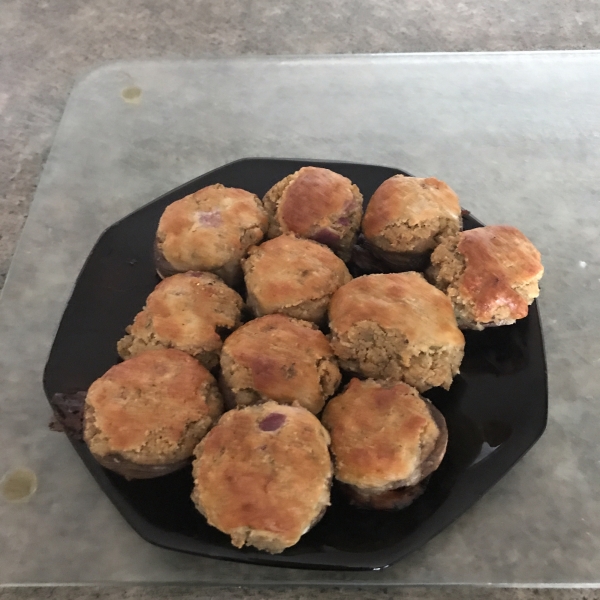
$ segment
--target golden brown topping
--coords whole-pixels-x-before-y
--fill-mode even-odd
[[[285,189],[277,210],[277,216],[284,230],[295,232],[303,236],[309,236],[315,233],[315,226],[329,224],[336,215],[342,218],[355,203],[351,181],[341,175],[327,169],[312,167],[303,167]]]
[[[458,244],[458,250],[465,258],[465,269],[459,283],[459,293],[473,303],[473,311],[477,321],[488,322],[493,320],[499,309],[508,307],[511,319],[524,318],[528,312],[528,306],[539,293],[537,282],[543,273],[540,253],[521,231],[512,226],[500,225],[477,228],[461,233]]]
[[[446,183],[434,178],[419,178],[396,175],[382,183],[373,195],[365,212],[362,225],[363,230],[367,236],[371,237],[380,233],[392,222],[403,222],[412,227],[422,222],[442,216],[456,220],[460,218],[460,209],[458,197]]]
[[[160,220],[157,232],[157,239],[160,252],[172,267],[179,271],[194,270],[213,270],[218,269],[230,261],[239,260],[243,257],[248,247],[259,242],[268,228],[268,219],[260,201],[254,194],[241,189],[225,187],[215,183],[169,205],[165,210]]]
[[[319,412],[325,401],[335,390],[341,378],[330,344],[322,332],[309,323],[274,313],[251,321],[236,331],[225,341],[221,358],[223,375],[234,394],[250,390],[256,392],[262,401],[269,399],[285,404],[296,402],[315,413]]]
[[[247,543],[276,553],[297,542],[300,537],[314,522],[329,502],[329,486],[332,470],[328,449],[329,435],[314,416],[302,408],[267,403],[262,405],[227,412],[197,448],[194,469],[195,488],[193,498],[210,524],[230,535],[235,546],[240,547]]]
[[[249,293],[253,298],[258,315],[276,312],[286,313],[285,308],[296,307],[305,302],[331,296],[335,290],[351,279],[346,264],[328,248],[314,241],[298,238],[292,235],[282,235],[266,242],[250,250],[250,257],[244,262],[245,279]]]
[[[148,444],[152,444],[157,454],[167,454],[175,452],[182,442],[187,426],[208,417],[216,418],[219,411],[209,406],[206,401],[207,386],[215,383],[210,373],[189,355],[174,349],[162,349],[145,352],[136,357],[116,365],[91,385],[86,398],[87,409],[91,410],[91,419],[86,424],[86,439],[92,451],[101,455],[122,452],[141,452]]]
[[[144,308],[135,318],[133,323],[127,330],[128,334],[118,344],[119,354],[126,359],[150,348],[165,347],[174,347],[196,357],[209,369],[218,363],[218,353],[222,345],[221,333],[235,329],[239,324],[243,300],[236,292],[227,286],[215,274],[204,272],[187,272],[174,275],[160,282],[148,297]]]
[[[333,295],[329,309],[330,325],[339,335],[362,321],[373,321],[385,329],[400,329],[409,344],[424,348],[430,345],[440,346],[445,344],[456,345],[464,344],[464,337],[457,327],[451,303],[443,293],[425,281],[421,274],[415,272],[367,275],[355,279],[343,286]]]
[[[413,485],[421,479],[421,467],[433,450],[440,431],[432,417],[428,404],[421,398],[415,389],[403,383],[379,382],[371,380],[363,381],[354,378],[344,392],[329,401],[323,415],[323,422],[330,433],[332,451],[335,457],[335,474],[337,479],[358,487],[383,490],[401,486]]]

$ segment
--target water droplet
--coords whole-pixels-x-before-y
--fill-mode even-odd
[[[23,502],[29,499],[37,490],[37,476],[31,469],[25,468],[19,468],[7,473],[0,481],[0,491],[3,497],[10,502]]]
[[[142,91],[139,87],[135,86],[130,86],[125,88],[121,91],[121,95],[124,101],[134,104],[139,104],[141,100]]]

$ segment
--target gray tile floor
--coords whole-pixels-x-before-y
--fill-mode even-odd
[[[114,59],[217,56],[245,54],[303,54],[375,52],[570,49],[600,47],[600,13],[596,0],[374,0],[363,2],[356,0],[247,0],[223,2],[219,0],[104,0],[91,3],[84,0],[1,0],[0,5],[0,283],[1,287],[69,91],[77,78],[95,66]],[[352,598],[457,598],[532,599],[537,597],[574,600],[600,598],[597,590],[491,590],[480,588],[329,589],[300,589],[140,588],[89,588],[38,588],[0,589],[0,600],[93,598],[114,600],[118,598],[153,600],[157,598],[201,599],[234,598],[315,598],[329,600]]]

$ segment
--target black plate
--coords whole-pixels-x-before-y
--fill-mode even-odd
[[[250,563],[304,568],[364,570],[385,567],[426,543],[474,504],[488,490],[528,451],[545,430],[547,415],[547,378],[543,343],[538,309],[534,302],[528,317],[511,326],[466,333],[466,352],[461,372],[448,392],[437,388],[426,394],[444,414],[449,428],[449,446],[443,463],[433,475],[426,491],[413,505],[401,512],[366,511],[350,507],[334,487],[331,506],[322,521],[293,547],[276,556],[248,548],[236,550],[225,535],[208,525],[189,500],[192,483],[189,469],[157,479],[129,481],[98,466],[83,443],[72,439],[73,445],[96,481],[128,522],[143,538],[162,547],[210,557]],[[323,166],[338,172],[355,182],[368,200],[381,181],[403,171],[379,166],[334,162],[267,159],[244,159],[221,167],[182,186],[134,212],[105,231],[96,244],[82,270],[60,324],[44,373],[44,388],[49,401],[55,393],[70,393],[85,389],[119,360],[115,345],[158,281],[152,262],[153,239],[161,213],[168,204],[214,182],[244,188],[262,197],[272,184],[305,165]],[[481,225],[467,214],[465,229]]]

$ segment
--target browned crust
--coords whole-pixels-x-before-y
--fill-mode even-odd
[[[510,226],[489,226],[463,232],[459,239],[458,250],[465,258],[466,266],[460,285],[460,294],[473,300],[475,317],[479,321],[491,321],[499,306],[508,306],[512,318],[518,319],[527,316],[529,303],[540,293],[536,288],[533,296],[524,294],[520,289],[534,281],[537,282],[543,273],[540,254],[530,241],[517,228]]]
[[[287,186],[297,177],[299,172],[297,172],[287,176],[272,186],[267,192],[263,198],[263,205],[268,215],[269,221],[268,238],[274,238],[282,234],[281,226],[276,218],[277,209],[283,193]]]
[[[92,453],[105,465],[130,462],[141,467],[171,466],[190,457],[195,446],[222,412],[222,401],[214,379],[207,370],[189,355],[174,349],[161,349],[146,352],[113,367],[91,385],[87,393],[84,417],[84,438]]]
[[[382,183],[372,196],[366,210],[362,223],[362,230],[366,238],[382,250],[397,252],[422,252],[433,249],[443,238],[458,234],[461,223],[461,212],[458,197],[446,183],[434,178],[419,178],[396,175]]]
[[[426,282],[419,273],[406,273],[378,274],[359,277],[339,289],[333,296],[329,308],[330,336],[332,346],[342,368],[364,377],[401,380],[415,387],[422,392],[439,385],[449,390],[454,376],[458,373],[464,352],[464,336],[458,328],[451,303],[444,294]]]
[[[203,271],[208,273],[212,273],[222,279],[225,284],[235,289],[239,288],[243,280],[243,275],[239,258],[233,258],[221,266],[210,271]],[[155,266],[157,275],[162,279],[175,275],[179,273],[192,272],[190,271],[179,271],[172,266],[165,258],[160,249],[158,241],[155,240],[153,253]],[[197,273],[201,271],[193,271]]]
[[[424,271],[429,267],[431,252],[400,252],[386,251],[379,248],[364,238],[364,236],[359,236],[357,242],[352,249],[351,262],[354,269],[358,274],[395,273],[410,271]]]
[[[329,436],[316,417],[302,408],[278,405],[272,402],[226,413],[196,449],[193,471],[194,485],[192,499],[211,525],[230,535],[234,546],[242,547],[245,543],[275,554],[294,544],[318,519],[328,504],[332,467],[328,450]],[[274,430],[264,431],[260,426],[268,416],[275,414],[282,415],[283,423]]]
[[[500,325],[512,323],[528,315],[528,307],[539,294],[538,282],[544,273],[540,253],[524,234],[514,227],[505,225],[483,227],[461,232],[458,238],[441,245],[432,256],[431,275],[438,286],[446,292],[452,300],[460,325],[478,329],[491,324]]]
[[[440,465],[445,455],[448,443],[448,431],[445,419],[441,412],[428,400],[424,399],[432,417],[437,426],[440,433],[437,439],[434,447],[430,454],[426,457],[421,466],[421,476],[422,480],[432,474]]]
[[[282,404],[291,404],[295,402],[316,414],[322,409],[326,399],[334,393],[341,380],[341,376],[331,347],[324,334],[312,324],[274,313],[254,320],[241,327],[225,341],[221,356],[222,378],[239,405],[251,404],[272,400]]]
[[[302,236],[310,236],[314,231],[315,225],[322,225],[329,224],[334,216],[342,215],[347,208],[353,204],[352,184],[350,180],[330,170],[314,167],[304,167],[284,190],[278,207],[277,214],[281,226]]]
[[[266,194],[263,201],[270,218],[269,237],[274,237],[283,233],[295,233],[302,237],[313,239],[329,246],[344,259],[348,259],[359,228],[363,210],[362,206],[363,198],[357,187],[348,179],[339,174],[327,169],[309,166],[303,168],[274,185]]]
[[[175,275],[179,272],[167,261],[162,252],[159,244],[156,238],[153,245],[153,254],[154,262],[157,274],[162,279]]]
[[[344,392],[330,400],[324,411],[322,421],[331,434],[331,447],[335,460],[335,476],[339,481],[357,487],[367,494],[376,494],[392,489],[414,485],[426,477],[439,466],[447,445],[447,431],[443,417],[429,402],[420,397],[417,390],[403,383],[385,382],[353,379]]]
[[[127,335],[118,342],[117,349],[122,358],[127,359],[149,349],[158,348],[177,348],[195,357],[209,369],[216,366],[222,344],[222,336],[238,327],[240,323],[243,300],[236,292],[227,286],[215,274],[204,272],[188,272],[174,275],[159,283],[147,299],[145,307],[135,318],[133,324],[127,328]]]
[[[359,323],[369,321],[376,323],[381,329],[400,331],[409,344],[421,347],[436,346],[464,346],[464,337],[457,327],[451,303],[445,295],[428,283],[421,274],[414,272],[368,275],[356,278],[338,289],[333,295],[329,309],[329,318],[331,329],[338,335],[343,334]]]
[[[383,263],[386,266],[393,268],[389,272],[422,271],[428,266],[431,252],[427,251],[420,252],[416,251],[402,251],[384,250],[365,238],[363,244],[366,250],[372,254],[379,264]]]
[[[233,275],[234,268],[245,255],[248,248],[261,241],[268,228],[268,219],[261,202],[254,194],[237,188],[227,188],[220,184],[216,184],[204,188],[169,205],[165,210],[159,222],[156,237],[157,270],[162,274],[192,270],[217,272],[222,276]]]
[[[401,510],[407,508],[418,498],[423,494],[426,488],[426,482],[422,481],[412,486],[403,487],[376,493],[371,493],[349,485],[344,484],[340,484],[342,490],[348,498],[351,504],[359,508],[377,510]]]
[[[250,306],[256,316],[274,313],[280,313],[303,318],[319,323],[325,316],[328,303],[331,296],[338,288],[352,279],[345,263],[328,248],[314,241],[299,238],[288,234],[270,240],[250,250],[250,255],[243,263],[243,267]],[[314,310],[302,310],[308,303],[312,303]]]

